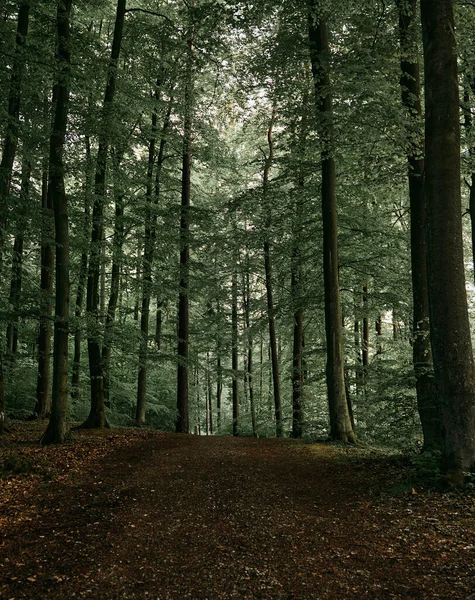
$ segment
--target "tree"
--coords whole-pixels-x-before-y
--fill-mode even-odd
[[[18,15],[17,30],[15,52],[12,69],[8,101],[8,118],[2,156],[0,164],[0,275],[3,268],[3,252],[5,241],[5,232],[7,224],[8,206],[8,198],[10,193],[13,167],[18,141],[20,107],[21,99],[21,89],[24,66],[23,50],[25,45],[29,22],[30,1],[22,1],[20,5]],[[4,352],[3,341],[0,345],[0,434],[4,432],[6,411],[3,357]]]
[[[440,397],[443,432],[443,466],[448,480],[456,486],[462,485],[464,472],[475,468],[475,374],[468,316],[463,255],[461,209],[459,95],[454,21],[452,0],[421,0],[421,14],[424,52],[425,94],[425,191],[428,210],[428,265],[430,328],[436,382]]]
[[[275,322],[275,313],[273,291],[271,245],[270,241],[271,223],[271,205],[269,197],[269,184],[270,170],[274,157],[274,147],[272,135],[275,116],[275,110],[273,110],[271,121],[267,133],[269,152],[265,157],[264,161],[263,186],[263,193],[266,216],[264,228],[264,254],[267,307],[267,312],[269,332],[269,342],[272,366],[273,395],[274,399],[275,415],[276,437],[283,437],[283,417],[280,385],[279,362],[277,348],[277,340]]]
[[[102,428],[108,426],[105,414],[104,397],[104,382],[100,338],[99,289],[103,236],[103,216],[106,187],[106,174],[107,160],[110,144],[112,114],[116,85],[118,65],[124,25],[126,6],[126,0],[118,0],[116,14],[110,60],[107,73],[107,78],[102,111],[102,121],[99,136],[99,146],[97,155],[94,185],[94,199],[92,217],[91,247],[88,272],[87,289],[87,313],[88,317],[94,325],[88,332],[88,347],[91,393],[91,406],[89,416],[81,426],[85,428]]]
[[[185,102],[183,127],[184,131],[183,138],[181,202],[180,221],[180,271],[178,313],[178,355],[177,378],[177,411],[176,432],[189,433],[188,396],[188,368],[189,346],[189,263],[191,183],[192,134],[193,118],[193,62],[194,24],[192,15],[189,15],[190,21],[188,25],[184,102]]]
[[[63,151],[66,134],[70,85],[71,42],[70,35],[70,17],[72,0],[59,0],[57,11],[58,65],[56,82],[53,90],[54,120],[50,141],[48,193],[51,197],[54,208],[56,254],[56,284],[53,365],[53,381],[51,414],[49,424],[41,439],[42,444],[63,443],[67,432],[68,372],[69,299],[69,239],[68,204],[64,182],[64,174]]]
[[[314,0],[309,1],[309,31],[310,53],[315,89],[315,99],[320,118],[322,153],[322,209],[324,248],[325,323],[327,350],[327,368],[326,375],[330,420],[330,435],[334,439],[355,443],[356,438],[352,428],[345,393],[343,345],[339,280],[337,216],[336,207],[333,117],[330,77],[330,53],[327,32],[326,19],[322,12],[322,7]]]
[[[411,222],[411,263],[413,306],[413,358],[418,408],[423,431],[424,442],[423,449],[428,450],[438,449],[441,444],[441,428],[437,392],[433,372],[433,366],[429,328],[429,307],[427,270],[426,204],[424,190],[424,148],[422,132],[409,138],[407,155]],[[400,45],[401,49],[401,77],[400,81],[402,103],[410,118],[410,123],[417,131],[422,115],[419,68],[415,53],[417,49],[412,41],[414,24],[416,20],[416,0],[398,0]]]

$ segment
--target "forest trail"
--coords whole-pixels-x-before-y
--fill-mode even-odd
[[[393,486],[408,470],[402,463],[331,445],[307,445],[289,440],[259,440],[246,438],[186,436],[145,432],[110,431],[99,434],[80,432],[74,443],[56,449],[3,442],[3,456],[27,456],[35,462],[48,459],[53,470],[48,474],[19,475],[0,480],[0,598],[57,599],[79,598],[106,599],[151,598],[163,600],[186,598],[324,599],[359,598],[396,599],[475,598],[475,510],[472,496],[409,491],[395,496]]]

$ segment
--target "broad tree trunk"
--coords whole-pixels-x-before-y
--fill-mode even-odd
[[[63,443],[67,432],[68,372],[69,299],[69,243],[68,204],[64,184],[64,175],[63,152],[66,133],[69,98],[70,68],[70,17],[72,0],[59,0],[57,12],[58,58],[57,80],[53,90],[53,104],[55,108],[54,122],[50,140],[48,196],[51,196],[54,209],[56,256],[56,291],[54,333],[52,402],[49,424],[41,439],[42,444]]]
[[[26,1],[20,3],[18,15],[17,29],[15,53],[13,63],[10,84],[8,110],[8,118],[0,168],[0,277],[2,276],[3,266],[3,253],[5,245],[5,232],[7,224],[8,206],[8,199],[10,192],[14,160],[18,143],[19,121],[21,98],[21,90],[24,65],[23,51],[28,31],[30,2]],[[5,430],[5,414],[6,410],[5,395],[4,369],[3,365],[4,357],[4,345],[3,340],[0,344],[0,435]]]
[[[427,213],[424,189],[424,144],[422,132],[420,139],[414,142],[407,155],[411,222],[411,264],[413,299],[413,361],[416,384],[417,404],[423,432],[423,450],[441,449],[442,435],[437,389],[435,384],[429,327],[429,306],[427,264]],[[415,122],[419,121],[422,116],[419,68],[417,60],[417,48],[411,40],[413,36],[413,27],[417,25],[416,12],[417,0],[397,0],[399,15],[399,29],[401,53],[401,92],[402,104]]]
[[[317,0],[309,0],[309,31],[310,51],[317,109],[320,116],[320,121],[322,144],[322,213],[323,225],[325,312],[325,322],[327,349],[327,368],[326,373],[330,420],[330,438],[355,443],[356,437],[352,427],[345,392],[343,341],[339,280],[337,215],[336,204],[333,119],[331,89],[329,70],[330,53],[325,18],[321,11],[322,7]]]
[[[182,183],[180,233],[180,270],[178,314],[178,355],[177,378],[177,410],[176,433],[189,433],[188,386],[189,326],[189,240],[190,218],[191,182],[192,125],[193,105],[193,41],[194,33],[193,26],[190,25],[187,42],[188,50],[185,87],[185,107],[182,170]]]
[[[449,481],[458,486],[463,484],[464,472],[475,469],[475,373],[468,315],[463,252],[460,182],[460,144],[459,97],[455,35],[452,0],[421,0],[421,11],[424,51],[425,93],[425,131],[426,149],[425,172],[425,191],[428,210],[428,257],[430,328],[436,382],[440,400],[443,429],[443,467]]]
[[[88,348],[91,394],[91,406],[89,415],[81,427],[86,428],[103,428],[108,426],[105,414],[104,395],[104,382],[102,364],[101,341],[101,316],[99,312],[100,300],[99,295],[102,249],[104,233],[103,215],[106,190],[106,174],[107,160],[110,143],[111,125],[111,119],[116,85],[117,73],[125,16],[126,0],[118,0],[112,45],[102,112],[102,121],[100,131],[94,186],[94,199],[92,217],[92,225],[90,255],[88,273],[86,310],[88,320],[90,324],[88,332]]]

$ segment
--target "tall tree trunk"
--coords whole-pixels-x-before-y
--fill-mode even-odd
[[[83,308],[84,296],[87,281],[88,261],[88,248],[84,246],[81,256],[81,260],[76,297],[75,308],[74,354],[72,369],[71,392],[71,399],[76,402],[80,396],[80,375],[81,353],[82,331],[80,322]],[[86,170],[85,193],[83,223],[86,240],[90,237],[90,195],[92,190],[91,157],[90,139],[86,135]]]
[[[425,138],[426,142],[425,189],[428,212],[428,257],[430,328],[436,382],[440,400],[443,429],[443,466],[449,481],[456,485],[462,485],[464,472],[475,468],[475,374],[467,306],[463,252],[460,183],[460,135],[457,60],[452,0],[421,0],[421,11],[424,51],[425,93]]]
[[[298,239],[299,238],[295,237],[292,255],[291,276],[291,284],[292,298],[294,307],[293,312],[293,342],[292,375],[292,409],[293,413],[292,426],[292,438],[301,438],[303,433],[302,385],[303,383],[302,358],[303,322],[303,309],[301,305],[301,280],[302,276],[300,264],[300,255]]]
[[[263,187],[264,203],[267,214],[266,215],[264,238],[264,251],[265,279],[267,302],[267,308],[269,332],[269,340],[271,357],[274,405],[275,409],[274,413],[275,417],[276,437],[283,437],[283,421],[282,404],[280,388],[280,380],[278,350],[275,323],[275,312],[273,294],[271,247],[270,239],[272,222],[271,207],[268,190],[270,170],[274,155],[274,150],[272,134],[275,115],[275,111],[273,111],[271,121],[267,133],[269,154],[265,159],[263,178]]]
[[[44,164],[42,178],[42,233],[40,279],[40,315],[38,345],[38,373],[34,414],[40,418],[44,418],[49,415],[51,407],[51,390],[50,365],[52,318],[52,302],[54,271],[54,209],[52,196],[48,194],[48,166]]]
[[[232,354],[232,430],[233,436],[239,436],[239,405],[238,382],[238,302],[237,279],[237,252],[234,253],[232,280]]]
[[[9,302],[13,311],[13,316],[8,324],[6,338],[8,355],[12,362],[15,360],[18,346],[18,326],[20,303],[20,298],[22,286],[22,276],[23,254],[24,237],[27,225],[25,216],[26,206],[29,201],[29,192],[31,169],[31,163],[29,157],[24,157],[22,165],[21,185],[20,194],[20,204],[16,221],[16,231],[12,253],[12,263]]]
[[[411,221],[411,264],[413,299],[413,361],[416,383],[417,405],[423,432],[423,450],[441,449],[442,435],[437,389],[435,384],[430,337],[427,261],[427,213],[424,189],[424,144],[422,132],[420,138],[412,143],[407,156]],[[417,123],[422,118],[419,67],[417,60],[417,49],[413,41],[413,27],[417,25],[416,12],[417,0],[397,0],[399,15],[399,29],[401,53],[401,93],[402,103],[412,120]]]
[[[380,355],[383,353],[382,342],[382,317],[381,313],[378,313],[375,323],[376,343],[376,355]]]
[[[251,416],[251,424],[254,437],[258,437],[255,401],[253,375],[253,342],[250,324],[250,316],[251,294],[250,284],[249,263],[249,254],[246,246],[245,257],[244,292],[243,296],[244,304],[245,327],[247,332],[247,350],[246,373],[249,395],[249,400]]]
[[[208,403],[209,425],[209,432],[212,436],[214,432],[213,410],[212,401],[212,396],[211,373],[211,365],[209,352],[208,350],[207,355],[206,383],[207,389]]]
[[[91,394],[91,406],[89,415],[81,427],[86,428],[103,428],[108,426],[105,414],[104,397],[104,385],[100,337],[101,331],[101,321],[99,311],[99,294],[103,233],[103,214],[105,201],[106,175],[107,159],[110,142],[112,112],[116,85],[117,73],[125,16],[126,0],[118,0],[112,45],[102,112],[102,120],[100,132],[94,184],[94,199],[92,217],[92,225],[90,255],[88,272],[86,308],[88,320],[90,324],[88,332],[88,348]]]
[[[366,378],[368,366],[369,366],[370,332],[368,310],[369,290],[369,286],[366,280],[363,290],[363,338],[362,355],[363,377]]]
[[[156,303],[156,315],[155,334],[154,339],[155,345],[157,350],[160,350],[161,346],[161,339],[163,319],[163,312],[164,302],[161,298],[157,298]]]
[[[26,1],[20,4],[18,16],[15,54],[14,56],[10,84],[8,110],[8,118],[2,156],[0,164],[0,277],[2,277],[3,265],[3,255],[5,243],[5,232],[7,224],[8,206],[8,199],[10,192],[13,166],[18,140],[22,77],[24,69],[23,51],[28,31],[30,2]],[[5,412],[6,414],[4,371],[3,363],[4,359],[4,345],[3,340],[0,344],[0,435],[5,431]]]
[[[153,189],[153,171],[155,160],[155,150],[157,126],[157,115],[155,111],[152,116],[152,130],[149,145],[149,149],[146,196],[147,204],[145,219],[145,235],[143,260],[141,327],[141,340],[139,352],[139,361],[136,418],[138,425],[145,424],[146,410],[146,395],[149,325],[150,304],[152,288],[152,269],[155,251],[156,239],[157,217],[155,208],[158,204],[160,195],[161,171],[164,159],[164,153],[166,142],[166,134],[169,124],[171,105],[170,104],[164,121],[157,160],[155,183],[155,189]],[[156,101],[160,100],[158,90],[161,83],[157,81]]]
[[[177,378],[177,410],[176,433],[189,433],[188,386],[189,327],[189,241],[191,186],[192,121],[193,113],[193,49],[194,27],[191,23],[188,32],[187,46],[188,52],[187,59],[185,87],[185,106],[182,169],[182,183],[180,229],[180,270],[179,293],[178,322],[178,355]]]
[[[216,397],[217,419],[217,432],[221,434],[221,410],[222,388],[222,371],[221,362],[220,349],[218,346],[217,367],[217,378]]]
[[[57,80],[53,90],[53,104],[55,108],[54,122],[50,140],[48,195],[51,196],[54,209],[56,255],[56,291],[54,332],[52,398],[51,414],[49,424],[41,439],[42,444],[64,443],[67,429],[68,375],[69,296],[69,243],[68,204],[64,184],[64,175],[63,152],[66,133],[69,98],[70,70],[70,17],[72,0],[59,0],[57,12],[58,58]]]
[[[465,73],[463,105],[464,124],[467,136],[471,135],[473,128],[473,121],[470,104],[470,96],[475,96],[475,79],[474,68],[470,65],[465,64]],[[471,226],[472,260],[475,266],[475,170],[472,166],[472,172],[470,176],[469,192],[469,211]],[[473,145],[473,140],[469,140],[469,155],[472,161],[475,156],[475,149]],[[473,273],[475,279],[475,267]]]
[[[325,320],[327,350],[327,368],[326,373],[330,420],[330,438],[355,443],[356,437],[352,427],[345,392],[343,342],[339,280],[337,215],[336,204],[333,117],[329,68],[330,54],[325,16],[320,12],[322,8],[317,0],[309,0],[309,31],[310,51],[315,90],[316,105],[320,116],[322,147],[322,208],[324,259]]]
[[[112,267],[110,287],[110,294],[107,309],[101,357],[103,374],[104,404],[108,408],[110,405],[110,364],[111,360],[113,332],[119,298],[120,282],[124,236],[124,193],[120,180],[120,165],[123,155],[123,150],[114,154],[114,174],[115,180],[114,184],[115,206],[114,234],[113,245]]]

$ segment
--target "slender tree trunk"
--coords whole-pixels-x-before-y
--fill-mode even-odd
[[[53,378],[51,414],[49,424],[41,439],[42,444],[63,443],[67,432],[68,372],[69,299],[69,241],[68,204],[64,184],[64,175],[63,152],[66,133],[69,98],[70,68],[70,17],[72,0],[59,0],[57,10],[58,62],[57,79],[53,92],[53,103],[55,107],[55,116],[50,141],[48,196],[51,196],[54,209],[56,256],[56,290],[53,357]]]
[[[221,409],[222,387],[222,370],[221,363],[220,348],[218,348],[217,365],[217,382],[216,397],[217,419],[217,429],[218,433],[221,433]]]
[[[23,51],[28,31],[30,2],[21,2],[19,7],[17,27],[16,44],[10,83],[8,110],[8,118],[2,156],[0,164],[0,277],[2,277],[3,265],[3,250],[5,246],[5,232],[7,224],[8,206],[8,199],[10,191],[14,160],[18,141],[20,105],[21,101],[21,90],[24,67]],[[4,359],[4,343],[0,342],[0,435],[5,431],[5,415],[6,411],[5,394],[4,369],[3,365]]]
[[[297,238],[293,249],[291,275],[291,286],[294,309],[293,314],[293,348],[292,371],[292,407],[293,411],[292,428],[292,438],[301,438],[303,433],[302,387],[303,382],[302,363],[303,316],[303,309],[301,305],[301,281],[300,254]]]
[[[369,289],[368,282],[365,282],[363,290],[363,340],[362,355],[363,375],[365,379],[369,363],[370,334],[368,310],[368,303]]]
[[[154,338],[156,349],[160,351],[161,345],[161,339],[163,316],[163,310],[164,302],[161,298],[157,298],[156,303],[156,317],[155,334]]]
[[[80,394],[80,375],[81,353],[82,331],[80,322],[83,308],[84,294],[87,282],[88,262],[88,250],[85,246],[81,255],[81,260],[75,304],[75,319],[74,344],[74,353],[72,369],[71,392],[71,399],[75,401],[79,400]],[[86,173],[85,194],[83,222],[86,239],[90,238],[90,196],[92,189],[92,176],[90,172],[91,158],[90,138],[86,136]]]
[[[249,262],[249,255],[246,247],[245,260],[245,266],[244,299],[244,303],[245,325],[247,333],[247,353],[246,370],[249,395],[249,400],[251,416],[251,422],[253,434],[254,437],[258,437],[255,401],[253,375],[253,341],[250,326],[250,314],[251,292],[250,285]]]
[[[54,209],[52,196],[48,194],[48,166],[44,165],[42,177],[42,234],[40,284],[40,315],[38,345],[38,373],[34,414],[40,418],[44,418],[49,415],[51,407],[51,390],[50,365],[52,318],[52,302],[54,271]]]
[[[145,423],[146,407],[147,366],[148,352],[149,320],[152,285],[152,267],[154,258],[156,241],[157,215],[153,208],[158,205],[160,194],[160,181],[161,171],[164,159],[164,153],[166,142],[166,132],[168,128],[171,108],[171,103],[164,120],[157,161],[155,184],[155,190],[153,190],[153,171],[155,160],[155,149],[157,126],[157,115],[155,111],[152,117],[152,130],[149,145],[149,150],[147,180],[147,189],[146,193],[147,205],[145,220],[145,237],[143,261],[141,327],[141,342],[139,352],[138,391],[137,392],[136,421],[140,425]],[[157,82],[156,98],[158,102],[158,89],[161,82]]]
[[[334,147],[333,116],[329,68],[330,54],[325,17],[319,11],[321,7],[317,0],[309,0],[309,35],[312,70],[314,79],[316,104],[320,117],[322,144],[322,204],[324,263],[325,322],[327,349],[327,368],[326,372],[330,421],[330,438],[355,443],[356,437],[352,427],[345,392],[342,320],[339,283],[337,212],[336,207]]]
[[[378,313],[375,323],[376,341],[376,355],[380,355],[383,353],[382,342],[382,317],[381,313]]]
[[[427,212],[424,188],[424,151],[423,132],[421,132],[420,140],[414,141],[407,155],[410,205],[411,215],[411,264],[413,299],[413,361],[416,384],[417,404],[423,432],[423,450],[441,449],[442,435],[438,397],[434,376],[430,336],[427,260]],[[417,0],[398,0],[400,45],[401,49],[401,92],[402,104],[416,123],[422,119],[419,67],[417,60],[417,49],[411,41],[414,27],[417,23],[416,14]]]
[[[180,271],[179,294],[178,323],[178,356],[177,379],[177,410],[176,433],[189,433],[188,396],[188,367],[189,345],[189,245],[191,182],[192,125],[193,105],[193,42],[194,32],[193,25],[190,24],[187,43],[188,49],[185,90],[185,108],[182,171],[182,186],[180,232]]]
[[[270,233],[272,221],[270,200],[268,191],[270,170],[274,155],[274,151],[272,135],[275,111],[273,111],[271,122],[269,126],[267,135],[268,139],[269,154],[265,161],[263,179],[263,187],[264,203],[267,211],[264,236],[264,249],[265,279],[267,302],[267,308],[269,332],[269,340],[271,357],[273,388],[274,396],[276,437],[283,437],[283,421],[282,404],[280,388],[280,380],[278,350],[275,323],[275,313],[273,296],[272,267]]]
[[[101,335],[101,316],[99,312],[100,302],[99,293],[101,266],[102,246],[104,234],[103,214],[105,201],[107,156],[109,151],[111,128],[111,120],[116,84],[119,55],[121,46],[126,6],[126,0],[118,0],[112,45],[102,112],[102,119],[95,173],[91,241],[87,288],[87,298],[86,305],[87,317],[90,324],[88,335],[88,348],[91,394],[91,406],[89,416],[80,427],[87,428],[103,428],[108,426],[105,414],[104,395],[104,384],[101,347],[100,339]]]
[[[238,303],[237,280],[237,253],[235,253],[234,260],[232,278],[232,411],[233,415],[232,428],[233,436],[239,436],[239,405],[238,382]]]
[[[209,352],[207,352],[207,363],[206,378],[207,390],[208,402],[209,424],[209,431],[212,436],[214,432],[213,410],[212,401],[212,396],[211,373],[211,365]]]
[[[16,231],[12,253],[12,263],[9,302],[13,310],[13,316],[8,325],[6,339],[8,356],[13,363],[17,354],[18,342],[18,326],[20,303],[20,298],[22,286],[22,277],[23,255],[24,236],[26,231],[27,225],[25,216],[26,206],[29,201],[29,192],[31,169],[31,163],[28,157],[23,158],[20,197],[20,204],[16,221]]]
[[[460,143],[459,96],[455,42],[455,31],[452,0],[421,0],[421,11],[424,51],[425,93],[425,138],[426,142],[425,189],[428,212],[428,257],[430,328],[436,382],[440,400],[443,429],[443,466],[449,481],[458,486],[463,484],[464,472],[475,469],[475,374],[467,306],[463,252],[460,183]]]
[[[120,181],[120,164],[123,156],[123,152],[119,152],[114,158],[114,171],[116,180],[114,184],[115,204],[114,238],[113,243],[113,253],[110,292],[106,316],[104,335],[104,340],[101,353],[104,387],[104,406],[110,407],[110,364],[111,360],[113,332],[119,298],[120,283],[122,260],[124,237],[124,194]]]

